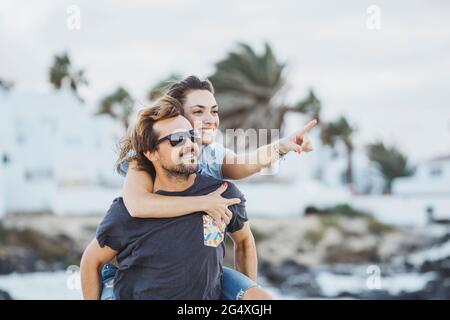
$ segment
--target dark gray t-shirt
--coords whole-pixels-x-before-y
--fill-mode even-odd
[[[247,219],[245,207],[245,198],[235,185],[229,183],[228,189],[221,195],[226,198],[241,198],[241,203],[228,207],[234,214],[229,225],[218,225],[207,215],[202,212],[198,212],[183,216],[172,218],[134,218],[130,216],[121,198],[116,198],[97,229],[96,237],[101,247],[107,246],[118,251],[117,259],[119,268],[115,278],[114,291],[117,299],[174,299],[178,300],[187,299],[220,299],[222,290],[223,259],[225,255],[224,237],[226,233],[232,233],[241,229]],[[156,191],[158,194],[173,196],[197,196],[207,194],[217,189],[223,182],[208,176],[197,174],[195,181],[191,187],[181,192]]]

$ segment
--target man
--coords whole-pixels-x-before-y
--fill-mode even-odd
[[[97,230],[96,237],[86,249],[81,262],[81,276],[84,299],[100,299],[100,282],[99,268],[117,255],[118,270],[114,280],[114,292],[117,299],[222,299],[222,284],[223,260],[225,253],[224,237],[227,232],[235,242],[235,263],[238,270],[252,279],[256,280],[257,270],[257,260],[255,244],[247,219],[244,197],[235,186],[230,184],[223,194],[224,198],[241,198],[241,203],[230,206],[232,217],[228,226],[223,222],[219,224],[207,215],[200,212],[173,218],[155,218],[141,219],[132,217],[126,208],[122,198],[115,199]],[[157,193],[172,196],[194,196],[207,194],[217,189],[224,182],[208,176],[197,174],[197,159],[199,155],[199,147],[196,134],[188,120],[180,115],[176,100],[165,96],[153,107],[140,112],[136,124],[125,141],[123,148],[133,146],[137,168],[148,172],[155,177],[154,187]],[[270,298],[270,296],[254,284],[255,298]]]

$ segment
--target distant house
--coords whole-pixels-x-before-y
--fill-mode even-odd
[[[413,176],[407,177],[396,178],[393,183],[393,193],[401,195],[417,195],[421,194],[423,195],[427,194],[438,195],[446,195],[450,196],[450,155],[445,155],[447,156],[436,157],[419,164],[415,173]]]
[[[47,94],[30,93],[13,90],[7,93],[0,92],[0,177],[0,212],[54,211],[55,204],[64,192],[81,186],[85,187],[106,189],[119,187],[122,179],[112,170],[116,156],[114,148],[123,131],[122,126],[109,116],[94,116],[92,110],[82,103],[68,90],[55,91]],[[85,202],[81,197],[78,202]]]

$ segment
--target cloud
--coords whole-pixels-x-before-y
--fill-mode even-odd
[[[343,112],[360,125],[359,143],[384,134],[378,130],[389,123],[387,138],[394,137],[416,157],[421,158],[450,147],[447,141],[420,149],[413,147],[416,139],[433,141],[437,137],[448,139],[450,114],[449,109],[450,99],[448,74],[450,70],[449,5],[447,1],[376,1],[381,10],[381,30],[371,31],[366,28],[367,8],[373,1],[321,2],[299,3],[295,0],[283,1],[246,1],[208,2],[196,0],[187,4],[183,1],[134,1],[129,3],[121,1],[50,1],[30,2],[5,0],[0,7],[0,41],[2,45],[0,64],[1,76],[14,80],[17,84],[30,90],[48,90],[47,73],[54,54],[67,50],[71,55],[75,66],[86,70],[91,86],[81,91],[92,105],[119,85],[123,85],[140,99],[144,99],[146,92],[150,86],[170,73],[207,75],[213,71],[213,63],[224,56],[240,40],[258,47],[266,40],[272,44],[278,57],[288,63],[289,82],[292,88],[288,96],[291,101],[301,99],[312,86],[324,103],[324,117],[331,119]],[[67,7],[74,4],[81,8],[81,31],[71,31],[66,28]],[[416,137],[408,131],[423,119],[420,137]],[[393,115],[388,120],[384,119],[386,114]]]

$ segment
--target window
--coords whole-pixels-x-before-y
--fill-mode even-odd
[[[2,157],[2,162],[4,165],[8,165],[10,162],[10,158],[8,154],[3,154]]]
[[[442,168],[438,166],[432,166],[430,169],[430,176],[433,177],[440,177],[442,174]]]
[[[33,170],[26,170],[25,175],[26,182],[27,181],[31,181],[46,180],[51,179],[53,175],[53,171],[50,169],[35,169]]]

